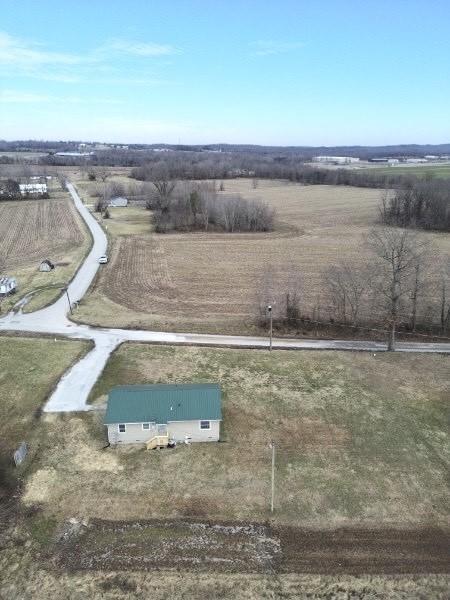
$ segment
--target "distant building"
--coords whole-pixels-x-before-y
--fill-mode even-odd
[[[55,156],[62,157],[74,157],[78,158],[83,157],[91,157],[95,155],[95,153],[93,152],[79,152],[73,151],[71,152],[57,152],[56,151]]]
[[[112,445],[137,443],[146,444],[148,448],[170,445],[171,442],[201,442],[218,441],[220,436],[220,423],[222,419],[221,404],[221,390],[218,384],[159,384],[155,385],[139,385],[121,386],[113,388],[109,394],[104,422],[108,431],[108,440]]]
[[[124,197],[113,197],[109,202],[109,207],[126,207],[128,204],[128,199]]]
[[[360,159],[355,157],[341,156],[316,156],[312,158],[312,162],[324,163],[335,164],[346,164],[357,163]]]
[[[400,162],[399,159],[395,158],[383,157],[377,157],[373,158],[369,158],[368,161],[372,163],[383,164],[396,164]]]
[[[19,184],[21,196],[34,195],[43,195],[48,193],[47,183],[30,183],[28,184]]]
[[[428,162],[426,158],[407,158],[406,161],[406,163],[424,163]]]

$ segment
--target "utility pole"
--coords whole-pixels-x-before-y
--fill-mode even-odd
[[[66,293],[69,305],[70,313],[73,314],[72,307],[72,306],[69,295],[68,291],[68,287],[65,287],[64,290]]]
[[[273,328],[273,324],[272,309],[272,305],[268,305],[267,308],[269,315],[270,322],[269,329],[269,351],[272,351],[272,346]]]
[[[273,514],[274,510],[274,505],[275,483],[275,444],[274,440],[272,440],[270,446],[272,450],[272,460],[271,481],[271,511]]]

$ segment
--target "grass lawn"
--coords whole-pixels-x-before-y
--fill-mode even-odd
[[[183,446],[172,451],[148,452],[140,448],[102,449],[105,438],[100,413],[45,417],[48,445],[41,454],[39,464],[26,486],[24,500],[29,505],[40,503],[48,515],[122,519],[189,516],[213,518],[266,520],[269,516],[271,439],[277,443],[275,522],[287,525],[325,527],[344,525],[397,526],[441,525],[448,522],[446,473],[450,454],[446,421],[449,386],[449,359],[444,356],[315,352],[273,352],[160,347],[126,344],[114,353],[92,395],[92,401],[104,401],[106,392],[116,384],[154,382],[219,381],[223,390],[223,443]]]
[[[54,386],[62,374],[78,357],[86,352],[89,346],[87,342],[47,339],[0,336],[0,436],[2,450],[10,453],[23,439],[32,445],[41,443],[41,434],[45,431],[40,428],[39,411]]]
[[[267,442],[272,436],[277,442],[277,496],[272,523],[329,527],[346,523],[404,527],[435,526],[447,523],[445,475],[449,452],[445,416],[449,388],[448,357],[301,352],[273,352],[180,348],[125,344],[113,355],[91,397],[94,404],[102,401],[113,384],[145,382],[220,381],[224,394],[224,443],[191,445],[170,451],[148,452],[140,448],[103,449],[104,435],[99,412],[32,418],[61,372],[86,346],[78,342],[4,337],[0,348],[3,438],[14,444],[19,439],[35,440],[32,468],[26,470],[19,522],[0,555],[4,597],[12,600],[148,598],[187,599],[237,598],[250,600],[285,598],[424,599],[446,599],[450,580],[446,574],[390,575],[328,575],[239,573],[199,572],[186,566],[181,572],[144,566],[128,570],[54,567],[58,556],[78,556],[77,539],[55,542],[57,533],[69,518],[122,520],[192,515],[209,523],[224,517],[266,521],[268,514],[270,458]],[[118,525],[88,530],[88,548],[81,539],[80,557],[90,553],[106,562],[131,557],[140,564],[153,558],[141,528],[134,523]],[[156,544],[183,544],[182,535],[163,526]],[[108,558],[105,550],[117,547],[117,554]],[[252,555],[252,546],[243,548]],[[242,555],[236,548],[236,561]],[[212,558],[219,552],[212,547]]]

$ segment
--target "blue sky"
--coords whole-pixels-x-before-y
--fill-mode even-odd
[[[0,139],[79,139],[118,142],[212,143],[217,142],[293,145],[322,145],[418,143],[450,143],[450,0],[318,0],[55,0],[3,0],[0,4]]]

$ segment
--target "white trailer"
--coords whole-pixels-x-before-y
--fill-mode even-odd
[[[0,296],[7,296],[7,295],[15,293],[17,289],[17,282],[15,278],[4,276],[5,277],[0,277]]]

